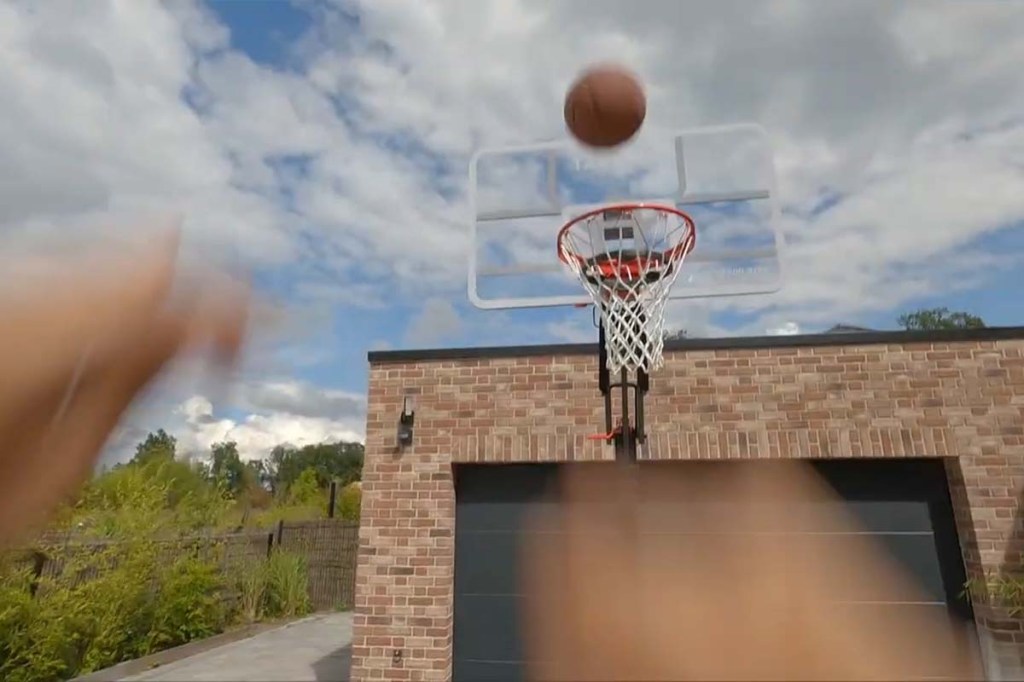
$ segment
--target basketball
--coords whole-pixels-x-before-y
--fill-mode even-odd
[[[588,69],[570,87],[565,102],[564,114],[567,127],[576,139],[587,146],[606,148],[622,144],[634,136],[644,121],[646,114],[646,98],[642,87],[636,76],[622,67],[606,65]]]

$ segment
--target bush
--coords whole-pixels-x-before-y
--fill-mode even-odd
[[[222,631],[228,623],[228,615],[226,610],[223,580],[217,566],[196,557],[187,556],[178,560],[166,571],[157,594],[152,621],[147,638],[146,653],[157,651],[214,635]]]
[[[267,578],[266,599],[266,616],[276,618],[302,616],[308,614],[311,607],[308,595],[308,576],[307,563],[303,557],[283,550],[274,551],[266,563]]]
[[[27,669],[37,669],[42,677],[60,677],[67,667],[61,660],[61,656],[54,656],[48,651],[43,651],[45,640],[40,638],[37,626],[39,619],[37,615],[40,604],[31,597],[30,588],[31,573],[28,568],[5,565],[3,573],[0,577],[0,651],[0,680],[27,680]]]
[[[73,623],[74,633],[80,635],[83,647],[81,660],[77,664],[78,672],[91,672],[146,653],[145,639],[151,625],[156,596],[161,587],[160,558],[155,545],[148,541],[133,541],[114,544],[94,556],[86,555],[72,558],[67,565],[81,576],[69,575],[72,584],[59,580],[53,581],[53,590],[65,604],[62,608],[76,612],[80,620]]]
[[[989,576],[970,580],[966,583],[964,593],[974,604],[986,604],[1005,609],[1010,617],[1017,618],[1024,615],[1024,576],[1011,574]]]
[[[98,551],[69,549],[49,557],[62,568],[57,575],[40,579],[34,599],[29,588],[30,576],[23,571],[8,575],[0,599],[4,633],[0,663],[0,678],[7,680],[40,680],[63,679],[109,666],[142,654],[153,611],[153,576],[158,564],[151,546],[143,544],[118,544]]]
[[[61,614],[59,608],[66,604],[66,600],[57,599],[45,604],[32,600],[27,591],[5,589],[0,597],[0,621],[4,630],[0,643],[0,678],[12,682],[34,682],[38,680],[50,680],[67,679],[74,676],[81,653],[81,646],[70,623],[75,616],[74,612]]]
[[[32,555],[0,554],[0,681],[37,682],[66,679],[221,632],[233,622],[301,616],[310,612],[307,564],[301,556],[279,550],[232,573],[225,573],[219,555],[182,550],[183,537],[226,521],[230,511],[236,528],[239,509],[254,511],[246,521],[274,526],[279,520],[303,520],[322,516],[327,504],[316,470],[311,468],[299,475],[289,490],[275,499],[252,477],[238,500],[225,499],[200,467],[172,459],[162,444],[157,456],[140,457],[132,464],[120,465],[89,482],[77,501],[60,510],[47,533],[44,577],[34,579]],[[350,508],[358,511],[358,500]]]
[[[236,604],[237,614],[244,623],[254,623],[263,617],[265,608],[267,581],[267,574],[262,561],[253,561],[244,565],[237,575],[236,583],[238,599]]]
[[[339,515],[344,519],[357,522],[360,520],[361,506],[361,488],[359,483],[353,483],[343,488],[339,496]]]
[[[308,593],[308,570],[304,558],[285,550],[274,550],[268,559],[248,562],[238,573],[236,586],[238,593],[238,616],[245,622],[253,622],[267,618],[282,618],[306,615],[311,609]]]
[[[40,682],[70,678],[164,649],[217,634],[234,621],[254,622],[261,619],[298,617],[310,613],[307,563],[302,556],[276,549],[269,558],[252,562],[237,573],[233,585],[226,585],[216,558],[181,552],[181,547],[143,539],[112,543],[97,550],[87,547],[69,547],[50,555],[58,570],[38,581],[38,590],[32,595],[32,573],[27,562],[0,564],[0,679],[12,682]],[[229,608],[230,587],[236,588],[235,611]]]

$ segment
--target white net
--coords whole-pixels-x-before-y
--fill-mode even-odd
[[[569,266],[597,306],[605,332],[608,369],[612,372],[644,370],[648,372],[660,369],[663,363],[665,305],[685,258],[695,244],[695,226],[689,216],[669,206],[621,205],[588,212],[568,224],[559,235],[559,258]]]

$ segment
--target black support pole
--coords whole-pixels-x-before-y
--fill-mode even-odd
[[[605,411],[605,433],[610,434],[613,429],[611,388],[609,372],[607,364],[607,359],[606,336],[603,321],[599,323],[598,381],[600,390],[604,399]]]
[[[636,461],[636,433],[630,422],[629,399],[629,390],[631,386],[628,380],[628,372],[624,367],[620,374],[622,422],[620,434],[621,442],[621,448],[618,454],[620,459],[625,462],[631,463]]]
[[[635,399],[636,442],[641,445],[645,442],[646,438],[644,418],[644,399],[649,387],[649,378],[647,372],[640,368],[637,373],[637,383],[634,397]]]

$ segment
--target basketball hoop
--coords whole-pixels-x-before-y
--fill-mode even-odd
[[[606,206],[583,213],[564,225],[557,237],[558,256],[572,271],[591,297],[600,313],[605,332],[608,369],[613,372],[624,370],[648,372],[662,367],[664,312],[669,293],[680,272],[682,263],[695,246],[696,227],[690,216],[674,207],[656,204],[623,203]]]

